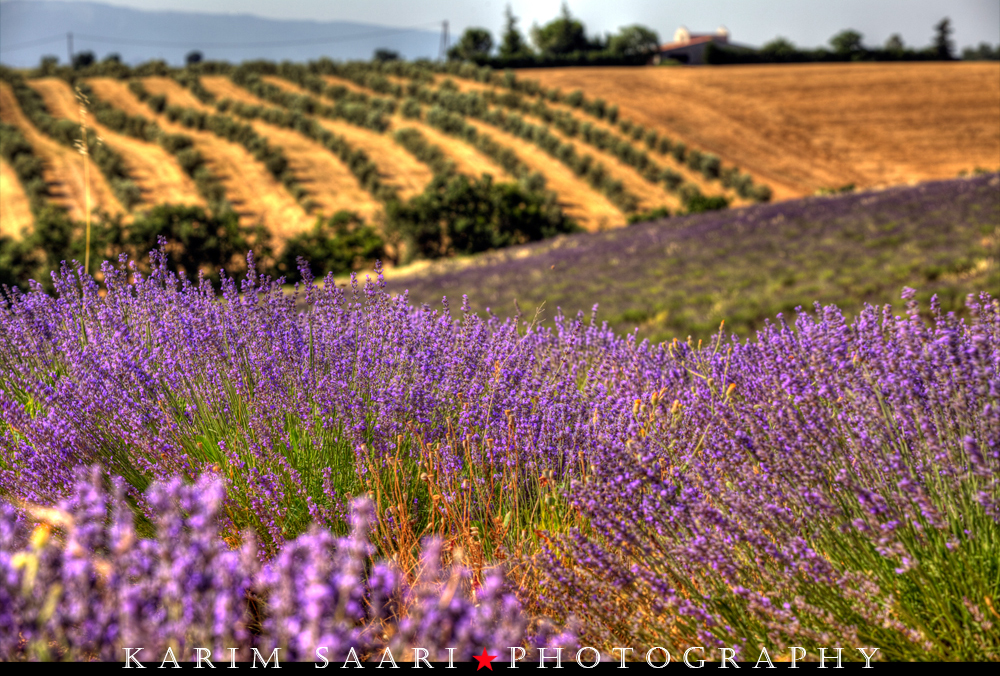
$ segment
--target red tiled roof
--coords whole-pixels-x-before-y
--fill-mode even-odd
[[[676,42],[665,44],[659,47],[660,51],[665,51],[710,42],[719,37],[716,35],[692,35],[690,40],[686,42]]]

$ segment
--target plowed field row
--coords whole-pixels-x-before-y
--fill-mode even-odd
[[[144,142],[118,133],[98,123],[91,116],[87,122],[109,146],[121,155],[131,176],[139,187],[142,194],[142,205],[149,206],[164,203],[199,205],[205,204],[193,180],[183,172],[172,156],[155,143]],[[54,78],[44,78],[29,81],[29,85],[41,95],[50,113],[55,116],[74,120],[78,118],[78,105],[74,93],[66,81]]]
[[[22,228],[30,227],[33,221],[29,201],[14,170],[4,161],[0,159],[0,237],[19,238]]]
[[[624,214],[602,194],[596,191],[583,179],[575,175],[572,170],[533,144],[473,118],[466,118],[467,122],[504,145],[511,148],[531,171],[543,174],[546,179],[546,187],[556,194],[560,205],[566,213],[588,230],[596,230],[624,225],[626,221]],[[456,145],[469,146],[457,138],[440,135],[451,142],[447,145],[441,144],[443,149]],[[354,84],[346,80],[332,76],[323,76],[329,84]],[[362,88],[366,94],[377,96],[376,92]]]
[[[389,134],[402,127],[413,127],[425,135],[429,141],[441,147],[446,156],[455,162],[458,171],[473,177],[488,173],[498,180],[512,180],[505,170],[477,151],[466,144],[442,133],[430,126],[416,120],[405,119],[396,114],[390,121]],[[317,98],[315,94],[281,78],[270,76],[262,76],[264,81],[294,93]],[[350,85],[350,90],[371,95],[372,92],[345,80],[337,80],[332,84]]]
[[[53,203],[67,208],[71,217],[76,220],[85,220],[86,186],[82,156],[72,149],[62,145],[39,132],[23,113],[9,85],[0,81],[0,119],[7,123],[18,127],[33,149],[35,154],[45,165],[44,175]],[[124,211],[113,194],[97,167],[91,166],[89,173],[90,202],[92,209],[100,209],[112,214],[118,214]]]
[[[292,171],[307,190],[311,199],[319,205],[318,213],[328,216],[340,210],[354,211],[366,219],[372,219],[382,207],[359,184],[356,178],[342,162],[319,144],[292,130],[265,123],[259,120],[240,120],[249,124],[260,134],[284,150]],[[202,85],[220,99],[227,98],[251,105],[258,105],[269,108],[273,106],[234,84],[227,78],[219,76],[202,78]],[[191,97],[189,92],[173,81],[172,88],[162,87],[170,102],[175,94],[180,101],[179,90]]]
[[[243,147],[220,138],[209,132],[196,131],[171,122],[162,114],[156,114],[133,95],[125,82],[107,78],[95,78],[89,81],[99,97],[129,114],[143,116],[153,119],[167,132],[187,135],[193,139],[195,148],[203,155],[209,168],[220,180],[225,188],[227,197],[245,224],[262,223],[278,241],[310,227],[314,221],[279,182]],[[180,94],[187,94],[191,100],[198,101],[174,81],[164,78],[155,84],[156,92],[166,95],[171,102],[190,101]],[[197,101],[202,110],[204,105]]]
[[[652,160],[662,167],[670,169],[682,175],[685,181],[698,187],[701,192],[707,195],[722,195],[730,199],[732,205],[740,206],[754,202],[739,197],[733,190],[724,188],[719,182],[706,179],[702,173],[691,169],[686,164],[648,149],[642,141],[637,141],[628,136],[616,125],[587,114],[583,111],[566,104],[545,101],[546,105],[552,110],[567,113],[582,123],[588,123],[596,128],[604,130],[646,152]],[[536,124],[548,125],[552,133],[567,141],[577,144],[579,151],[589,153],[605,162],[609,169],[617,166],[635,173],[645,182],[649,184],[640,174],[612,154],[587,143],[578,138],[574,139],[561,133],[554,125],[550,125],[540,118],[517,110],[517,114]],[[498,87],[479,82],[437,74],[434,82],[439,85],[449,78],[461,92],[506,91]],[[674,195],[666,191],[671,198],[654,206],[680,204],[680,200]],[[628,186],[628,179],[616,173],[615,177],[620,179]],[[632,190],[638,195],[643,196],[638,190]],[[707,152],[715,152],[702,148],[698,148]],[[530,101],[532,97],[524,97]]]
[[[349,144],[364,151],[379,168],[379,174],[384,182],[396,188],[401,198],[406,199],[422,192],[432,177],[432,171],[394,143],[390,137],[340,121],[316,117],[317,122],[325,128],[345,138]],[[227,98],[249,104],[272,109],[275,105],[256,96],[223,76],[210,76],[201,78],[204,87],[220,99]],[[347,168],[328,152],[317,144],[313,145],[342,166],[342,171],[350,175],[357,189],[366,196],[360,200],[369,202],[364,209],[347,205],[339,208],[357,211],[368,217],[382,207],[364,192]],[[276,143],[286,148],[290,160],[294,161],[295,151],[278,137],[278,132],[299,137],[305,138],[295,132],[259,122],[253,122],[254,126],[263,136],[272,135]],[[358,196],[350,199],[356,201]]]

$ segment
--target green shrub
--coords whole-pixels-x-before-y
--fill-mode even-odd
[[[359,270],[386,256],[384,243],[381,237],[356,214],[348,211],[339,211],[328,219],[319,218],[311,231],[289,238],[276,265],[276,272],[285,277],[288,282],[300,281],[299,258],[305,259],[316,276],[322,276],[327,274],[340,275]]]

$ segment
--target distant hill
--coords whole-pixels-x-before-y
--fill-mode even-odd
[[[326,56],[336,60],[370,59],[375,49],[386,48],[397,51],[406,59],[437,57],[440,33],[430,30],[416,30],[350,22],[326,22],[268,19],[245,14],[216,14],[170,11],[144,11],[90,2],[30,1],[13,0],[0,3],[0,62],[13,67],[34,67],[44,55],[57,55],[64,64],[67,60],[66,32],[74,32],[74,51],[92,50],[99,60],[110,53],[118,53],[126,63],[135,64],[152,59],[163,59],[173,65],[182,65],[185,55],[192,50],[201,51],[206,59],[236,62],[255,59],[304,61]],[[248,43],[253,46],[232,47],[227,45]]]

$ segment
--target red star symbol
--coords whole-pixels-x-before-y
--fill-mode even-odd
[[[492,667],[491,662],[498,656],[489,655],[486,649],[484,647],[482,654],[473,656],[479,663],[477,671],[485,667],[492,671]]]

